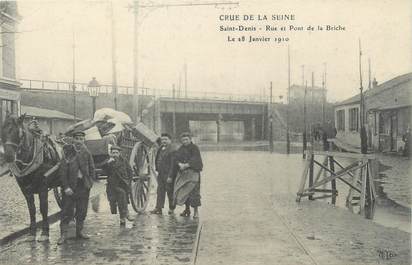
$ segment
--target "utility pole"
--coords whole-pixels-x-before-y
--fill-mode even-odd
[[[132,103],[133,111],[133,121],[138,122],[140,122],[139,113],[138,114],[139,108],[139,104],[138,99],[139,101],[138,92],[138,14],[139,4],[138,0],[134,0],[134,21],[133,42],[133,105]]]
[[[140,121],[140,118],[138,112],[139,107],[138,96],[138,26],[138,22],[139,8],[151,8],[172,7],[198,6],[208,6],[231,5],[237,5],[240,3],[236,2],[225,1],[219,2],[193,3],[187,3],[165,4],[146,4],[140,5],[138,0],[134,0],[133,5],[134,18],[133,45],[133,69],[134,74],[133,83],[133,120]]]
[[[75,76],[75,39],[74,26],[73,29],[73,37],[72,42],[73,56],[72,60],[73,60],[72,64],[73,68],[73,81],[72,85],[73,95],[73,121],[75,125],[76,121],[76,93]]]
[[[322,126],[324,126],[325,122],[325,113],[326,95],[326,63],[324,63],[324,68],[325,66],[324,72],[322,76],[322,109]]]
[[[290,154],[290,145],[289,126],[289,117],[290,99],[290,49],[288,44],[288,86],[287,97],[288,103],[287,107],[286,120],[287,118],[286,127],[286,153],[289,154]]]
[[[273,141],[273,126],[272,103],[272,97],[273,93],[272,82],[270,82],[270,94],[269,107],[268,109],[270,114],[269,117],[270,126],[269,143],[270,151],[272,154],[274,150]]]
[[[173,136],[176,137],[176,97],[175,84],[173,84],[172,86],[173,102],[174,107],[173,105],[172,121],[172,124]]]
[[[187,64],[185,60],[184,67],[184,82],[185,98],[187,98],[188,97],[187,92]]]
[[[111,0],[110,4],[111,12],[111,23],[112,43],[112,90],[114,102],[114,106],[115,110],[118,110],[118,92],[117,83],[116,62],[116,44],[115,25],[115,21],[113,3]]]
[[[181,83],[182,76],[181,72],[179,72],[179,76],[178,87],[178,98],[182,97],[181,96],[181,89],[182,83],[181,85],[182,81]]]
[[[360,124],[361,126],[360,131],[361,149],[361,153],[366,155],[367,151],[367,139],[366,130],[364,126],[364,100],[363,89],[362,70],[362,65],[361,60],[362,54],[361,45],[361,41],[359,38],[359,64],[360,84]]]
[[[313,124],[315,119],[316,121],[316,117],[313,117],[316,115],[317,111],[317,105],[315,108],[314,101],[315,82],[314,77],[314,73],[312,70],[311,75],[311,99],[309,111],[309,131],[310,141],[313,145]]]
[[[306,129],[306,106],[307,88],[307,80],[304,89],[304,98],[303,115],[304,126],[303,131],[303,157],[305,160],[306,156],[305,151],[307,150],[307,146]]]
[[[369,78],[368,83],[368,89],[371,89],[371,61],[369,57],[368,59],[368,80]]]

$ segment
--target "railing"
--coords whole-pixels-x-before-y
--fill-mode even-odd
[[[193,91],[191,90],[186,93],[183,91],[167,89],[163,89],[140,87],[138,87],[138,95],[144,95],[158,97],[178,98],[218,100],[223,100],[241,102],[249,102],[264,103],[268,102],[268,98],[262,95],[250,94],[235,94],[204,91]],[[69,92],[73,91],[73,83],[69,82],[26,79],[20,79],[22,89],[31,90],[45,90],[59,92]],[[118,86],[118,94],[133,95],[133,87],[129,86]],[[75,83],[75,88],[76,92],[80,92],[88,93],[87,83],[79,83]],[[107,94],[112,93],[112,85],[102,84],[99,93],[103,93]]]

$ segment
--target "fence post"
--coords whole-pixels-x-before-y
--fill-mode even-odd
[[[309,152],[310,165],[309,172],[309,187],[310,189],[313,185],[314,166],[314,156],[313,152]],[[309,200],[313,200],[313,196],[311,195],[309,195]],[[308,150],[304,151],[307,152],[308,152]],[[310,193],[310,190],[309,191]]]
[[[332,204],[335,205],[336,203],[336,179],[334,179],[331,181],[332,197]],[[334,160],[333,156],[331,156],[329,157],[330,163],[330,168],[331,172],[335,173]]]

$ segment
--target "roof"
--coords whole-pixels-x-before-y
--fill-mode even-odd
[[[366,97],[370,97],[378,94],[387,89],[389,89],[399,85],[406,82],[412,81],[412,72],[402,75],[398,76],[392,79],[381,84],[374,88],[366,90],[364,93],[365,98]],[[359,94],[335,104],[335,106],[339,106],[352,104],[361,102],[360,101],[360,92]]]
[[[370,111],[376,111],[391,110],[404,108],[411,107],[411,105],[409,104],[404,104],[400,105],[393,105],[380,107],[378,108],[370,109]]]
[[[28,116],[45,118],[50,119],[56,119],[73,120],[73,115],[70,115],[59,111],[29,106],[26,106],[22,105],[21,108],[21,113],[26,113]]]

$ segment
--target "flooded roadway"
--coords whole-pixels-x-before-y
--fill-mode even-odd
[[[8,246],[2,247],[0,251],[0,264],[101,264],[189,264],[192,254],[192,250],[196,236],[198,221],[185,217],[181,217],[177,214],[173,215],[152,215],[148,214],[136,215],[135,223],[128,223],[125,228],[120,227],[118,214],[112,216],[105,193],[91,199],[85,227],[87,233],[91,236],[91,240],[74,240],[74,225],[71,225],[70,238],[65,245],[59,246],[56,243],[59,236],[59,223],[52,225],[50,231],[50,243],[28,242],[26,237],[22,237]]]

